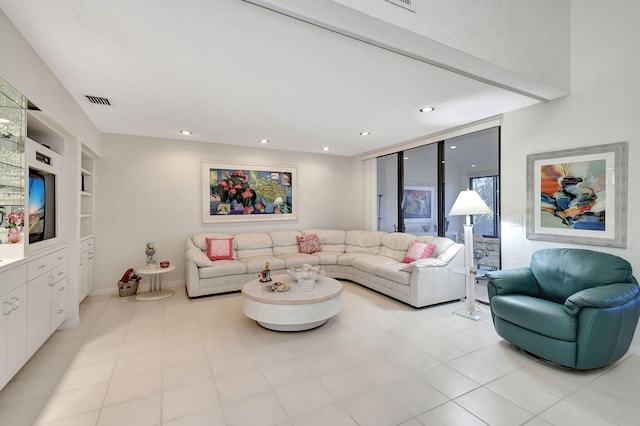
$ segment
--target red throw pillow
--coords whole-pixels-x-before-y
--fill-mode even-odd
[[[402,262],[405,263],[410,263],[422,258],[428,258],[432,255],[435,250],[435,245],[421,242],[415,240],[405,256]]]
[[[211,261],[220,260],[233,260],[233,238],[206,238],[207,248],[207,256]]]
[[[317,234],[311,234],[307,236],[298,236],[297,238],[299,245],[299,252],[302,253],[310,254],[321,251],[319,240]]]

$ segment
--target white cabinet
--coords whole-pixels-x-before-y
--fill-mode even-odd
[[[27,265],[27,331],[26,335],[27,351],[27,356],[31,357],[50,335],[54,332],[64,319],[65,294],[67,285],[65,249],[29,261]]]
[[[81,241],[80,264],[80,271],[79,300],[83,300],[92,291],[94,283],[93,275],[94,263],[94,239],[92,238],[87,238]]]
[[[1,390],[26,361],[26,307],[27,303],[26,278],[26,266],[22,265],[7,271],[0,273],[0,303],[2,314],[0,318],[0,388]]]

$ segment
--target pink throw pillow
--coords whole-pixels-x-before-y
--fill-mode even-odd
[[[220,260],[233,260],[233,238],[206,238],[207,248],[207,256],[211,261]]]
[[[319,240],[317,234],[311,234],[307,236],[298,236],[297,238],[299,245],[299,252],[302,253],[310,254],[321,251]]]
[[[415,240],[405,256],[402,262],[405,263],[410,263],[423,258],[428,258],[432,255],[435,250],[435,245],[421,242]]]

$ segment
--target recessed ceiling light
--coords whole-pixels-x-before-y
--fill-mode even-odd
[[[426,106],[422,108],[419,111],[424,113],[431,112],[435,110],[435,108],[431,106]]]
[[[406,156],[402,158],[405,160],[408,160],[410,158]]]
[[[179,132],[183,135],[191,135],[192,133],[192,131],[188,130],[182,130]]]
[[[259,142],[261,144],[268,144],[269,142],[269,140],[265,139],[260,139]]]
[[[323,152],[324,151],[330,151],[331,148],[327,146],[325,146],[321,148]]]
[[[452,150],[457,148],[457,146],[456,145],[452,145],[451,144],[450,149],[452,149]]]
[[[474,168],[478,166],[476,164],[472,164],[471,167]]]
[[[370,135],[370,132],[365,131],[363,132],[358,133],[362,136],[366,136]]]

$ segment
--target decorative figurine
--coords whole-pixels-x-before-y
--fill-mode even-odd
[[[156,252],[155,248],[154,243],[150,242],[148,242],[145,249],[145,253],[147,257],[146,263],[146,267],[151,267],[156,266],[156,261],[154,257],[154,256]]]
[[[269,262],[267,262],[266,261],[264,270],[259,273],[259,281],[264,283],[266,282],[270,282],[272,281]]]

